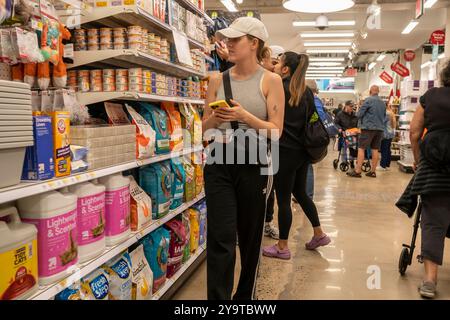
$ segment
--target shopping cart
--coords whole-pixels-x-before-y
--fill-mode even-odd
[[[414,252],[418,229],[420,224],[422,205],[420,199],[416,211],[415,219],[413,227],[413,233],[410,245],[403,244],[403,248],[400,255],[398,267],[400,275],[404,275],[408,266],[411,265]],[[421,264],[423,261],[420,255],[416,257]]]
[[[339,135],[339,149],[338,158],[333,161],[333,166],[336,171],[338,167],[343,172],[347,172],[350,167],[354,169],[354,162],[357,158],[358,148],[358,139],[360,132],[360,130],[356,128],[352,128],[341,132]],[[361,169],[365,172],[369,172],[371,169],[370,161],[368,160],[369,156],[366,156]]]

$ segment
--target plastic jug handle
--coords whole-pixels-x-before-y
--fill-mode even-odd
[[[14,224],[21,223],[21,220],[16,207],[12,206],[8,206],[6,207],[0,207],[0,218],[8,216],[11,216],[10,223],[16,223]]]

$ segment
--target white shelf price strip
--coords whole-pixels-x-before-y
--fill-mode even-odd
[[[188,269],[201,255],[206,249],[206,243],[202,244],[197,250],[181,268],[177,271],[175,275],[168,279],[166,281],[162,287],[153,295],[152,300],[159,300],[176,282]]]
[[[47,181],[31,182],[23,182],[18,185],[1,189],[0,190],[0,204],[26,197],[65,187],[105,176],[124,171],[142,166],[151,164],[167,160],[195,152],[203,151],[203,146],[195,146],[197,147],[189,148],[184,150],[156,156],[146,159],[135,160],[130,162],[95,170],[88,172],[76,174],[72,176],[60,178],[55,178]]]
[[[117,245],[112,247],[108,247],[104,253],[97,257],[83,264],[74,270],[73,274],[55,284],[40,288],[37,294],[31,297],[30,300],[47,300],[52,298],[57,294],[77,281],[86,276],[93,271],[125,250],[145,236],[161,226],[186,210],[196,203],[204,198],[204,192],[203,192],[193,200],[180,206],[162,218],[154,221],[148,226],[142,230],[137,232],[133,232],[128,239]]]

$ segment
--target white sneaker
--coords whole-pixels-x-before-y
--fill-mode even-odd
[[[279,238],[279,230],[270,222],[271,223],[266,223],[264,229],[264,236],[270,237],[276,240],[280,239]]]
[[[379,166],[375,169],[378,171],[387,171],[387,169],[380,166]]]

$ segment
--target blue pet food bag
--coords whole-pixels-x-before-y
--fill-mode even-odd
[[[206,201],[202,201],[193,207],[198,211],[199,211],[199,246],[203,245],[204,244],[206,240],[207,220],[207,212]]]
[[[139,179],[139,184],[144,191],[151,197],[152,203],[152,218],[155,220],[164,216],[169,213],[172,195],[172,175],[170,161],[165,161],[153,165],[142,167],[140,168]]]
[[[183,204],[184,192],[184,185],[186,181],[186,177],[183,164],[180,158],[175,158],[171,160],[172,178],[172,203],[170,209],[172,210],[177,208]]]
[[[147,261],[153,273],[153,293],[157,292],[162,286],[166,280],[167,268],[169,252],[170,239],[170,235],[169,231],[162,227],[160,227],[139,241],[144,245],[144,253]]]
[[[147,103],[143,103],[139,103],[140,107],[139,113],[143,116],[145,120],[149,123],[156,133],[156,137],[155,154],[165,154],[170,152],[170,142],[169,121],[166,112],[157,106]]]

